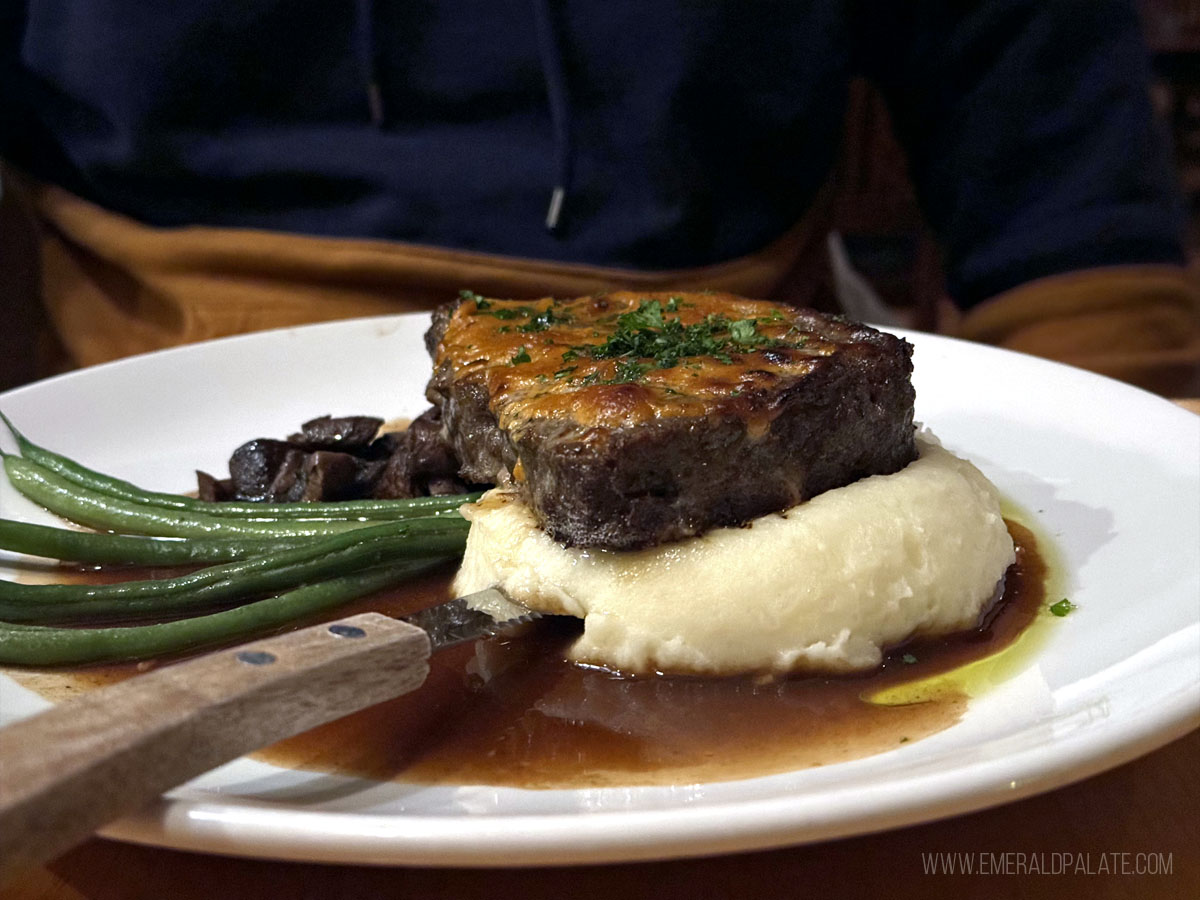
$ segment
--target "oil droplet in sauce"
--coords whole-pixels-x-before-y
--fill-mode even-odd
[[[534,788],[582,788],[693,783],[747,778],[860,758],[919,740],[956,723],[979,688],[973,668],[990,658],[1029,659],[1024,636],[1043,608],[1047,570],[1032,531],[1009,519],[1019,556],[1007,576],[1003,596],[974,631],[949,637],[915,641],[892,651],[877,671],[858,677],[724,678],[628,676],[565,662],[562,654],[579,627],[571,620],[545,619],[519,635],[445,650],[433,657],[429,678],[418,691],[348,716],[257,752],[254,757],[284,767],[419,783],[486,784]],[[8,669],[10,677],[54,700],[136,674],[137,666],[130,664],[56,673]],[[338,610],[339,617],[371,609],[403,616],[447,596],[449,572]]]

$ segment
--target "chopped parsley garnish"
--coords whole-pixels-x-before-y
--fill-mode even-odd
[[[649,364],[640,363],[633,360],[621,360],[616,363],[614,377],[612,383],[628,383],[635,382],[641,379],[650,368]]]
[[[713,314],[698,322],[686,326],[678,317],[664,316],[664,312],[679,308],[673,297],[665,308],[659,300],[642,300],[637,309],[622,314],[617,318],[616,329],[601,344],[573,346],[563,354],[563,361],[568,362],[583,354],[594,359],[632,359],[651,360],[642,373],[655,366],[663,369],[672,368],[689,358],[710,357],[726,364],[732,363],[731,354],[753,348],[798,346],[768,336],[758,331],[758,319],[730,320],[723,315]]]
[[[618,332],[623,331],[627,332],[645,329],[660,329],[664,328],[663,308],[661,302],[656,301],[642,301],[637,310],[624,313],[618,317]]]
[[[508,320],[520,317],[528,317],[533,315],[533,310],[529,307],[522,306],[516,307],[501,307],[493,309],[489,307],[489,311],[485,313],[501,320]]]
[[[909,665],[917,663],[918,661],[917,657],[910,653],[905,653],[901,658],[902,662]]]
[[[650,367],[648,363],[640,363],[634,360],[623,359],[616,362],[614,369],[614,374],[612,378],[602,378],[600,371],[593,371],[578,379],[569,376],[577,367],[561,370],[555,376],[568,378],[568,383],[586,387],[598,385],[612,385],[634,383],[641,380]]]
[[[532,316],[531,321],[518,327],[521,332],[536,332],[548,330],[552,325],[568,323],[571,319],[568,314],[556,315],[552,306]]]
[[[757,332],[757,319],[745,319],[731,322],[729,326],[730,335],[735,343],[745,346],[755,346],[772,340]]]
[[[516,354],[510,359],[510,364],[515,365],[531,362],[531,358],[525,346],[523,345],[518,348]]]
[[[465,301],[474,301],[478,310],[485,310],[491,307],[491,303],[485,299],[479,294],[469,290],[464,289],[459,291],[459,298]]]
[[[1063,618],[1078,607],[1066,598],[1063,599],[1050,606],[1049,611],[1055,616]]]
[[[756,324],[754,320],[738,320],[730,323],[729,328],[730,335],[734,342],[741,344],[746,344],[753,341],[756,334]]]
[[[484,299],[482,296],[469,291],[460,291],[460,297],[465,300],[474,300],[476,308],[474,314],[490,316],[502,320],[508,320],[518,318],[527,318],[535,315],[535,310],[528,306],[496,306],[494,302]]]
[[[798,325],[792,324],[785,334],[785,337],[797,336],[795,340],[790,345],[797,348],[802,348],[808,343],[809,335],[802,330]]]

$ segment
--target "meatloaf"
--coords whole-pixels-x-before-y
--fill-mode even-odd
[[[551,537],[567,545],[630,550],[697,535],[713,527],[740,524],[869,475],[893,473],[915,458],[910,344],[901,339],[835,316],[719,293],[610,293],[571,299],[499,300],[464,292],[458,300],[437,310],[425,341],[435,364],[426,395],[441,410],[445,431],[460,460],[463,479],[479,483],[514,483]]]

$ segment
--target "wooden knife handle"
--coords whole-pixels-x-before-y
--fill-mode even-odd
[[[366,613],[212,653],[153,671],[89,693],[0,730],[0,874],[56,856],[112,820],[141,807],[170,788],[245,753],[417,688],[427,677],[430,646],[424,630],[378,613]]]

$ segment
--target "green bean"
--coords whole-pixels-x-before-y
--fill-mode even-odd
[[[0,620],[12,622],[79,622],[98,619],[123,620],[155,616],[166,617],[203,609],[341,575],[400,559],[458,556],[462,551],[468,524],[455,525],[451,521],[424,519],[401,524],[395,523],[312,541],[302,547],[246,561],[229,563],[170,578],[131,581],[100,585],[66,584],[25,584],[0,581]]]
[[[373,523],[366,521],[274,519],[266,516],[254,519],[226,518],[144,505],[102,494],[70,481],[24,458],[9,455],[4,458],[5,470],[14,488],[27,497],[52,512],[76,523],[99,529],[165,537],[239,536],[261,538],[276,538],[282,536],[325,535],[360,528]]]
[[[297,535],[268,538],[227,537],[163,538],[83,531],[0,518],[0,549],[60,561],[102,565],[164,567],[211,564],[235,561],[308,545],[314,539],[310,536]],[[440,515],[402,520],[388,524],[431,528],[442,523],[465,532],[467,525],[460,516]],[[360,535],[379,523],[364,523],[364,528],[344,533]]]
[[[174,566],[226,562],[300,546],[312,539],[304,536],[281,537],[273,539],[237,538],[158,538],[82,531],[4,519],[0,519],[0,549],[45,558],[78,563],[109,565]]]
[[[43,666],[76,665],[98,662],[149,658],[233,641],[280,627],[382,589],[438,565],[442,560],[407,560],[286,592],[232,609],[201,616],[150,625],[97,628],[60,628],[0,622],[0,664]]]
[[[223,517],[322,520],[397,519],[456,509],[463,504],[478,499],[479,494],[412,498],[408,499],[341,501],[331,502],[263,503],[211,502],[176,494],[146,490],[126,481],[89,469],[66,457],[32,443],[2,414],[0,418],[12,434],[25,458],[69,481],[99,493],[136,503]]]

